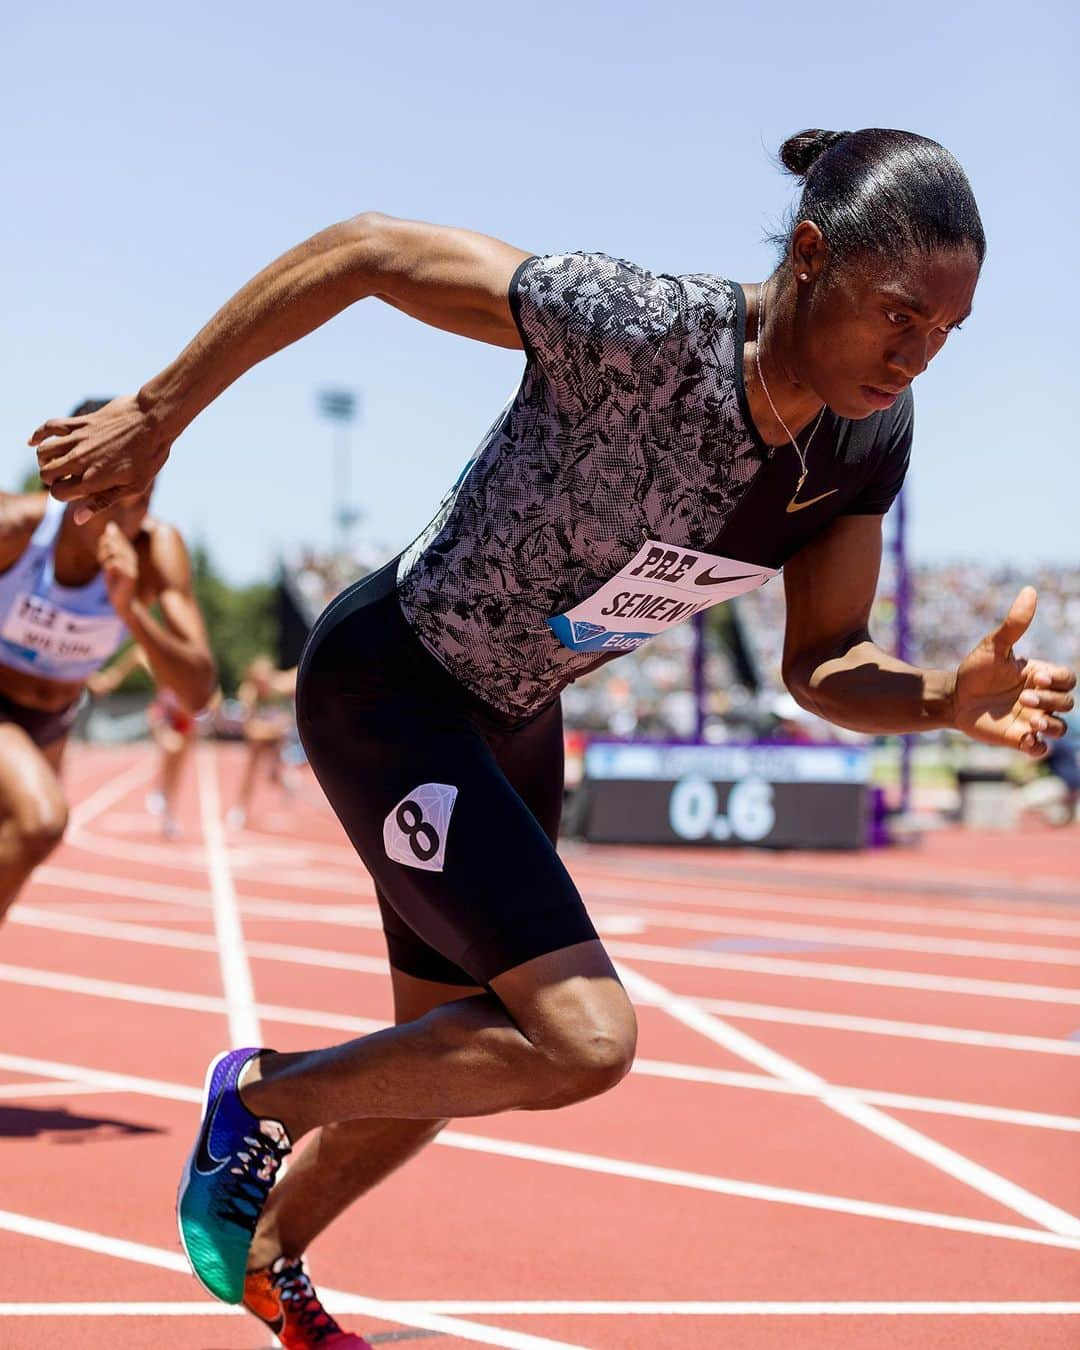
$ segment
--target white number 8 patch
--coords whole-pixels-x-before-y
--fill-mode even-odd
[[[447,831],[458,793],[456,786],[428,782],[419,786],[409,793],[393,808],[384,821],[383,834],[385,852],[389,858],[404,865],[435,872],[443,872]]]

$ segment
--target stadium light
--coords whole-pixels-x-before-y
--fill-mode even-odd
[[[360,517],[360,510],[351,503],[350,460],[350,431],[360,412],[361,402],[359,394],[353,390],[340,388],[329,388],[318,391],[317,402],[320,415],[334,424],[334,459],[332,489],[332,518],[337,534],[337,550],[344,555],[349,552],[352,528]]]

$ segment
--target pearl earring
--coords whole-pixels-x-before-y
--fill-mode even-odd
[[[804,272],[799,274],[799,280],[804,282],[808,280],[809,278],[807,273]]]

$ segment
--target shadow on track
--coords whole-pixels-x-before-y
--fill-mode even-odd
[[[51,1135],[59,1136],[52,1142],[67,1144],[76,1144],[94,1140],[127,1136],[164,1133],[161,1129],[104,1116],[91,1116],[74,1113],[64,1107],[39,1108],[19,1106],[0,1106],[0,1138],[32,1138]]]

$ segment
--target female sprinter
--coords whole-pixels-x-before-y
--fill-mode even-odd
[[[903,482],[912,441],[912,384],[969,315],[986,248],[979,212],[962,168],[938,143],[900,130],[806,131],[785,142],[780,157],[803,187],[776,269],[760,283],[736,283],[719,274],[669,276],[595,252],[538,256],[479,234],[366,214],[326,229],[269,265],[219,311],[165,372],[91,417],[46,422],[33,436],[45,482],[89,515],[150,481],[191,419],[251,366],[369,296],[437,327],[525,353],[524,378],[430,526],[399,560],[335,599],[314,629],[299,671],[298,720],[311,765],[381,893],[399,1025],[332,1048],[285,1055],[250,1047],[221,1055],[208,1075],[205,1118],[182,1181],[179,1206],[182,1239],[199,1279],[219,1297],[284,1317],[291,1347],[309,1347],[327,1327],[299,1260],[307,1245],[343,1208],[434,1137],[449,1117],[559,1107],[611,1088],[629,1069],[635,1046],[635,1014],[555,848],[562,776],[559,692],[570,680],[708,606],[768,581],[783,567],[787,604],[784,679],[798,703],[830,721],[874,735],[950,727],[1038,758],[1063,731],[1075,675],[1063,667],[1013,654],[1034,616],[1036,593],[1025,587],[1000,624],[951,670],[906,665],[875,644],[867,627],[882,552],[882,518]],[[292,1142],[313,1129],[319,1136],[272,1192],[277,1166]],[[305,1309],[309,1332],[288,1309]]]
[[[145,653],[155,678],[193,711],[203,707],[215,686],[215,671],[201,615],[191,588],[191,572],[185,543],[175,528],[148,516],[150,485],[120,497],[84,524],[47,493],[0,494],[0,915],[4,914],[33,870],[60,843],[67,821],[67,801],[58,773],[68,734],[82,703],[87,682],[131,635]]]

